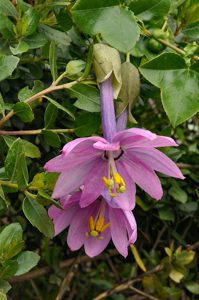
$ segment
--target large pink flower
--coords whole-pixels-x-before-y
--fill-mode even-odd
[[[91,257],[98,255],[106,248],[111,238],[119,253],[125,257],[128,255],[128,248],[129,244],[134,243],[137,237],[137,226],[132,212],[110,207],[106,202],[102,196],[101,196],[93,203],[85,208],[81,208],[79,205],[79,199],[82,192],[76,192],[71,196],[63,197],[60,202],[64,209],[62,210],[54,206],[50,207],[48,212],[50,217],[53,221],[55,229],[55,235],[57,235],[69,226],[67,241],[69,248],[74,251],[79,249],[84,246],[86,254]]]
[[[80,198],[80,206],[85,207],[91,204],[98,197],[102,194],[109,200],[109,204],[113,207],[118,207],[127,210],[133,209],[135,204],[135,191],[136,193],[135,183],[139,186],[153,198],[157,200],[161,199],[163,195],[161,184],[159,179],[155,172],[157,171],[169,176],[177,178],[184,179],[184,177],[179,169],[173,161],[160,151],[155,148],[159,147],[172,146],[177,146],[176,142],[171,138],[163,136],[159,136],[147,130],[137,128],[133,128],[116,133],[113,137],[111,143],[101,137],[97,137],[79,138],[65,145],[61,154],[46,163],[45,169],[50,172],[59,172],[61,173],[56,184],[52,198],[59,198],[67,195],[83,186],[84,188]]]

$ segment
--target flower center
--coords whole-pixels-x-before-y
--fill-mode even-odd
[[[96,237],[100,240],[103,239],[103,236],[100,234],[104,231],[110,226],[110,222],[109,222],[105,224],[105,220],[101,211],[101,209],[100,208],[95,219],[91,216],[89,217],[88,224],[89,231],[85,233],[87,237],[91,236],[92,237]]]
[[[118,193],[124,193],[126,189],[126,186],[124,180],[117,170],[114,157],[112,152],[108,152],[108,163],[109,165],[108,178],[104,177],[102,179],[111,197],[116,197]],[[119,158],[121,155],[120,153]]]

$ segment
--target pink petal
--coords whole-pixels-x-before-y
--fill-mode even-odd
[[[111,231],[111,235],[113,242],[119,253],[125,257],[127,257],[128,253],[128,244],[129,244],[127,236],[127,232],[125,224],[123,211],[119,209],[109,208],[109,216],[111,225],[110,226]]]
[[[133,160],[133,158],[138,159],[144,163],[149,168],[155,170],[172,177],[183,179],[185,178],[178,167],[176,165],[173,161],[160,151],[156,149],[152,148],[146,148],[148,149],[142,148],[135,148],[127,151],[127,155]]]
[[[84,163],[79,166],[76,166],[69,171],[61,173],[56,183],[52,197],[54,198],[58,198],[66,195],[69,194],[78,188],[83,184],[85,179],[87,175],[91,170],[95,164],[95,160],[93,161]]]
[[[122,177],[124,180],[126,185],[126,189],[124,193],[118,194],[117,195],[117,196],[112,198],[112,202],[115,202],[119,208],[126,210],[132,210],[135,206],[135,199],[136,189],[135,184],[131,177],[129,175],[125,168],[125,167],[122,161],[118,161],[116,164],[118,172]]]
[[[89,139],[88,140],[84,140],[75,147],[66,155],[63,153],[60,155],[52,159],[44,165],[45,170],[52,172],[65,172],[76,166],[80,165],[86,161],[94,159],[102,155],[100,151],[94,148],[93,147],[93,141]]]
[[[103,138],[101,137],[97,137],[97,136],[95,137],[79,138],[76,139],[68,143],[63,147],[62,152],[65,156],[66,155],[73,149],[78,145],[83,142],[88,142],[92,144],[98,141],[105,142],[107,141]]]
[[[120,144],[118,142],[114,143],[108,143],[108,142],[106,143],[99,141],[95,143],[94,142],[93,146],[96,150],[97,149],[104,151],[116,151],[120,149]]]
[[[135,242],[137,238],[137,224],[133,214],[131,211],[124,211],[124,214],[126,218],[126,223],[125,221],[127,229],[129,238],[129,244],[131,243],[135,243]]]
[[[54,236],[58,235],[61,232],[68,227],[74,215],[79,208],[79,205],[77,204],[71,207],[66,210],[57,209],[60,211],[59,215],[55,215],[57,216],[53,218],[54,228],[55,232]],[[54,208],[51,208],[51,213],[50,211],[49,216],[52,215],[52,209]]]
[[[84,247],[85,249],[86,254],[90,257],[93,257],[99,255],[107,246],[111,238],[110,230],[108,229],[102,233],[103,239],[100,240],[95,237],[88,237],[85,241]]]
[[[161,199],[163,195],[163,192],[160,181],[158,177],[155,173],[155,172],[149,169],[148,167],[138,160],[134,161],[130,160],[132,159],[126,155],[125,155],[124,159],[125,161],[124,163],[127,170],[129,174],[135,183],[138,185],[153,198],[157,200]]]
[[[92,203],[100,195],[104,187],[104,183],[102,179],[105,175],[106,178],[108,174],[108,165],[107,161],[102,161],[104,160],[99,159],[87,175],[84,181],[84,186],[82,194],[80,201],[80,205],[81,207],[85,207]]]
[[[101,235],[102,239],[97,239],[97,237],[93,237],[89,236],[85,241],[84,245],[85,251],[88,256],[93,257],[99,255],[107,246],[111,238],[110,229],[110,227],[101,233]],[[104,201],[103,203],[98,201],[97,203],[98,203],[95,207],[95,211],[93,211],[93,217],[95,218],[98,212],[100,206],[101,210],[102,209],[101,211],[103,215],[105,220],[105,224],[109,223],[108,207],[106,203]]]
[[[133,128],[131,129],[125,130],[118,133],[114,136],[113,142],[120,142],[120,145],[125,149],[136,147],[157,147],[174,146],[178,146],[174,140],[172,138],[164,136],[159,136],[147,130],[137,128]]]
[[[93,215],[93,211],[97,210],[96,209],[96,204],[95,204],[93,205],[92,205],[83,209],[80,208],[76,214],[74,215],[73,219],[69,228],[67,239],[67,243],[70,249],[74,251],[79,249],[84,243],[87,237],[86,238],[86,233],[88,230],[88,220],[91,215]]]

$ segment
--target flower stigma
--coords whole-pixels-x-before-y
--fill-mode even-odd
[[[113,155],[110,151],[108,155],[109,167],[108,178],[104,177],[102,179],[111,197],[116,197],[118,193],[124,193],[126,189],[126,185],[123,178],[122,177],[118,172],[117,170],[113,156]]]
[[[91,216],[89,217],[88,224],[89,232],[87,232],[85,233],[87,237],[91,236],[92,237],[96,237],[100,240],[104,238],[103,237],[101,234],[103,232],[110,226],[110,222],[109,222],[105,224],[105,220],[101,212],[99,211],[95,219]]]

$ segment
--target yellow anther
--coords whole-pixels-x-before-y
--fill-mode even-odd
[[[103,229],[104,221],[104,217],[101,215],[100,214],[96,222],[96,226],[95,227],[97,231],[101,231],[102,227]]]
[[[99,232],[95,230],[93,230],[90,232],[91,236],[95,237],[99,235]]]
[[[121,175],[120,177],[119,173],[114,173],[113,175],[114,179],[117,184],[121,184]]]
[[[113,186],[114,182],[112,179],[108,179],[107,182],[108,187],[109,186]]]
[[[125,185],[121,186],[119,189],[120,193],[124,193],[126,189]]]
[[[92,215],[89,219],[88,224],[89,230],[92,231],[95,229],[95,223],[93,218]]]
[[[110,225],[111,223],[110,222],[106,224],[102,227],[101,232],[105,231]]]
[[[102,179],[105,184],[106,185],[107,185],[108,179],[105,177],[102,178]]]

